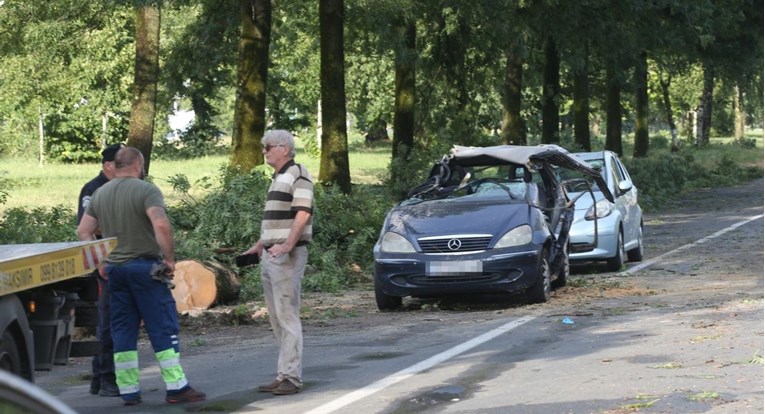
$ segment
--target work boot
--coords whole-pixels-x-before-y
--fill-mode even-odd
[[[175,394],[169,395],[166,396],[166,402],[172,404],[193,402],[206,400],[206,394],[198,391],[194,389],[190,386],[186,386],[184,390]]]
[[[142,398],[139,396],[136,397],[128,399],[124,399],[124,405],[127,406],[134,406],[139,404],[142,402]]]
[[[100,384],[100,390],[97,394],[104,397],[116,397],[120,396],[119,388],[115,383],[106,381],[102,381]]]

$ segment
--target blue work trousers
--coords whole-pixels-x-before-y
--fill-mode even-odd
[[[155,352],[160,352],[171,348],[180,353],[178,340],[179,326],[176,304],[168,286],[163,282],[152,279],[150,273],[152,265],[159,261],[139,258],[123,263],[107,265],[111,303],[111,326],[115,353],[136,350],[141,320],[145,321],[144,326]]]

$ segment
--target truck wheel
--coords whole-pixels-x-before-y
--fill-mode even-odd
[[[6,331],[2,335],[2,339],[0,342],[0,369],[7,371],[19,376],[22,375],[21,370],[20,357],[14,337],[10,332]]]

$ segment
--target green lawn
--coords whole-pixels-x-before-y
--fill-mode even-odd
[[[41,167],[35,159],[1,158],[0,163],[0,180],[4,178],[10,181],[9,196],[5,205],[0,205],[0,213],[9,208],[18,207],[28,208],[64,205],[75,211],[80,190],[85,183],[97,175],[101,167],[99,163],[89,164],[72,164],[46,163]],[[213,185],[217,184],[220,169],[228,163],[227,156],[210,156],[186,160],[152,160],[150,167],[150,174],[153,180],[162,190],[166,197],[168,204],[174,204],[178,197],[173,192],[167,178],[180,174],[184,174],[192,185],[191,195],[200,196],[202,191],[198,185],[195,190],[194,182],[204,177],[208,177]],[[388,166],[390,158],[390,149],[384,145],[371,148],[355,146],[349,156],[353,184],[370,184],[379,183]],[[319,178],[319,159],[309,157],[299,149],[295,160],[305,165],[314,178]],[[266,171],[272,171],[264,165]]]

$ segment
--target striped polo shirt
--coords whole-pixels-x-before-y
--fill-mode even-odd
[[[287,240],[297,211],[306,211],[312,214],[313,206],[313,183],[310,175],[305,167],[290,160],[282,169],[274,174],[272,183],[269,189],[265,206],[261,228],[261,239],[264,245],[268,246],[283,243]],[[304,228],[297,245],[304,245],[311,241],[312,233],[312,217]]]

